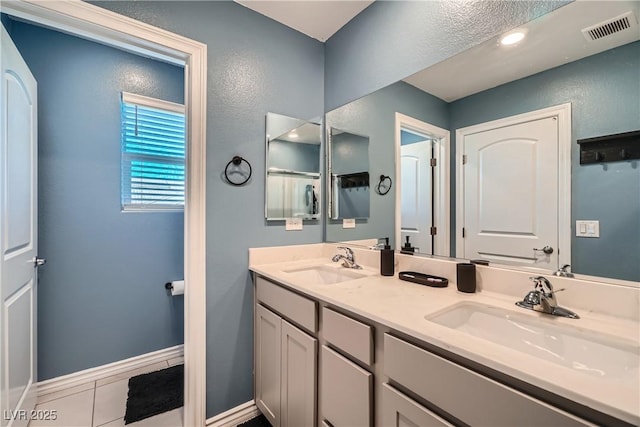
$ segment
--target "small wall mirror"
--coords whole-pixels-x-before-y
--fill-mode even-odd
[[[370,137],[331,127],[329,131],[329,157],[328,172],[331,179],[329,191],[330,206],[329,208],[330,218],[334,220],[345,219],[369,219],[370,205],[369,159],[369,138]]]
[[[273,113],[268,113],[266,117],[266,178],[265,201],[265,216],[267,220],[283,220],[289,218],[316,219],[321,218],[321,174],[320,169],[321,129],[320,120],[307,121]]]

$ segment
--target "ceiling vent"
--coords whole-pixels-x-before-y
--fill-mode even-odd
[[[582,33],[588,41],[594,41],[622,32],[626,32],[638,25],[633,14],[633,12],[629,11],[619,16],[586,28],[582,29]]]

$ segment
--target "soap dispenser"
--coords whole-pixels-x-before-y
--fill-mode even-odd
[[[400,253],[402,254],[413,255],[415,252],[415,247],[412,246],[409,240],[411,236],[407,235],[406,238],[406,242],[402,248],[401,249]]]
[[[383,276],[394,276],[394,250],[392,250],[389,244],[389,240],[388,236],[385,240],[385,245],[380,254],[380,274]]]

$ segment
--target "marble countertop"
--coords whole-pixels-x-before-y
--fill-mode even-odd
[[[376,322],[526,382],[635,425],[640,425],[640,375],[636,359],[634,369],[612,378],[585,373],[577,369],[551,362],[433,322],[426,319],[458,303],[471,302],[500,308],[548,325],[567,325],[579,331],[601,333],[629,345],[638,360],[639,336],[639,325],[636,321],[594,313],[581,313],[581,319],[569,319],[551,316],[519,308],[515,304],[513,296],[486,291],[469,294],[458,292],[455,284],[451,282],[447,288],[433,288],[399,280],[397,276],[385,277],[379,275],[377,269],[365,267],[361,272],[368,277],[331,284],[310,284],[296,278],[285,270],[325,265],[329,268],[343,268],[323,257],[255,265],[250,263],[250,270],[264,277],[280,283],[301,293],[370,319]]]

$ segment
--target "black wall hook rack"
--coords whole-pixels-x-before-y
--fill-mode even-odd
[[[224,175],[227,182],[235,186],[241,186],[247,183],[251,177],[252,173],[252,169],[251,164],[247,160],[240,156],[236,155],[228,162],[224,170]],[[233,165],[237,170],[243,162],[245,162],[249,169],[245,179],[237,182],[233,181],[229,178],[229,168]],[[236,173],[236,170],[232,171]]]
[[[391,177],[386,175],[382,174],[376,187],[376,192],[380,195],[386,195],[390,190],[392,186],[392,181]],[[384,184],[388,181],[388,185]]]
[[[640,159],[640,130],[628,132],[578,140],[576,141],[580,146],[580,164],[589,164]]]
[[[348,188],[369,187],[369,172],[360,172],[356,173],[340,175],[340,188]]]

